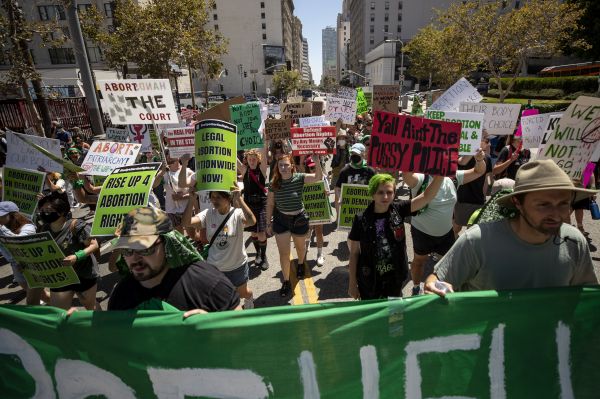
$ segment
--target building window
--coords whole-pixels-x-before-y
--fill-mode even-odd
[[[89,62],[96,63],[104,61],[104,57],[100,48],[96,47],[88,47],[87,50],[88,52]]]
[[[48,5],[44,6],[38,6],[38,10],[41,21],[56,20],[56,19],[61,20],[66,20],[66,16],[65,14],[64,7],[59,5]]]
[[[217,14],[213,14],[213,20],[216,20],[214,21],[218,20],[218,15]]]
[[[263,11],[261,14],[261,19],[265,19],[266,17],[265,13]]]
[[[372,9],[370,10],[374,10],[375,8],[375,2],[371,2],[370,8]]]
[[[104,4],[104,8],[105,16],[109,18],[113,18],[114,10],[114,3],[112,2],[108,3],[106,3]]]
[[[217,5],[215,1],[212,6],[212,7],[215,11],[217,9]]]
[[[386,35],[384,35],[383,40],[386,41],[388,40],[388,36]]]
[[[401,31],[401,25],[398,25],[397,28],[397,32],[400,33]]]
[[[387,34],[389,27],[389,25],[384,25],[384,32],[386,32]]]
[[[72,48],[51,48],[48,49],[52,65],[53,64],[75,64],[75,60],[74,53]]]
[[[214,26],[214,30],[217,31],[219,30],[219,27],[216,23]]]
[[[372,36],[370,36],[370,44],[373,45],[374,43],[374,37]]]
[[[370,21],[373,22],[375,21],[375,15],[376,14],[372,13],[370,15]]]
[[[400,0],[398,3],[398,9],[401,10],[402,10],[403,4],[402,0],[401,2]]]
[[[370,25],[370,33],[374,33],[374,26],[372,25]]]
[[[384,22],[388,22],[389,20],[389,14],[387,13],[385,13],[384,20]]]
[[[263,2],[260,3],[260,8],[265,8],[265,3]]]
[[[91,4],[78,4],[77,7],[79,12],[85,11],[89,10],[92,6]]]
[[[267,36],[264,32],[262,35],[263,40],[267,40]]]
[[[385,4],[385,10],[389,10],[390,5],[389,1],[386,1]]]
[[[266,29],[266,23],[262,23],[262,28],[263,30]]]
[[[402,14],[398,14],[398,21],[402,21]]]

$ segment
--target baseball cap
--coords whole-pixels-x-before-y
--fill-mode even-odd
[[[141,250],[149,248],[154,244],[161,234],[165,234],[173,230],[173,226],[169,218],[166,213],[159,209],[151,207],[144,207],[135,209],[129,212],[117,228],[115,234],[119,237],[113,245],[113,249],[127,248],[134,250]]]
[[[18,207],[14,202],[8,201],[2,201],[4,202],[0,202],[0,216],[4,216],[9,213],[14,212],[19,212],[19,208]]]
[[[353,144],[350,150],[351,153],[354,153],[362,155],[366,150],[365,146],[364,145],[360,143]]]

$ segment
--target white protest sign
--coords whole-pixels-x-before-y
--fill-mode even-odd
[[[164,124],[177,123],[179,119],[176,111],[169,79],[131,79],[129,80],[99,80],[98,82],[106,107],[104,111],[108,113],[113,124],[145,124],[153,121],[157,124]]]
[[[460,79],[452,86],[443,93],[432,105],[428,107],[429,110],[452,111],[459,111],[461,102],[479,103],[483,98],[476,88],[469,83],[464,77]]]
[[[106,137],[107,141],[123,142],[127,142],[129,138],[129,132],[127,129],[111,128],[107,128],[106,131]]]
[[[132,165],[134,164],[140,150],[141,146],[135,143],[124,143],[105,141],[95,141],[92,144],[81,166],[85,170],[84,174],[102,176],[107,176],[111,174],[115,168]]]
[[[350,87],[340,86],[337,92],[337,93],[336,97],[341,98],[347,99],[355,101],[357,97],[357,90],[354,88]]]
[[[336,122],[340,118],[344,124],[354,124],[356,117],[356,111],[357,105],[355,100],[350,99],[346,99],[339,97],[327,97],[327,101],[325,113],[325,118],[327,121]]]
[[[517,121],[520,115],[520,104],[488,103],[480,103],[460,102],[460,112],[465,112],[484,113],[484,123],[483,128],[491,135],[510,135],[514,133]]]
[[[325,116],[321,115],[322,116],[317,116],[302,118],[299,119],[299,123],[300,127],[304,127],[325,126],[329,126],[329,121],[325,120]]]
[[[545,145],[538,155],[538,159],[553,159],[571,179],[582,179],[583,173],[587,165],[591,161],[600,140],[600,98],[580,96],[569,106],[558,123],[555,130],[550,135]]]
[[[480,113],[455,112],[439,111],[434,111],[427,109],[426,118],[448,122],[462,123],[461,134],[459,149],[459,155],[474,155],[481,146],[481,140],[484,114]]]
[[[548,118],[544,133],[544,135],[541,142],[540,149],[547,143],[548,139],[552,133],[556,128],[558,124],[558,123],[562,117],[563,113],[554,113],[556,114],[551,114]]]
[[[524,149],[540,148],[548,123],[548,119],[553,114],[547,113],[545,114],[540,114],[524,116],[521,117],[521,121],[522,141]]]
[[[19,138],[20,136],[25,137],[31,142],[42,147],[59,158],[62,158],[60,147],[60,140],[28,135],[7,131],[6,136],[7,145],[6,166],[18,169],[40,170],[63,173],[63,165],[51,159]]]
[[[150,130],[148,126],[140,124],[134,125],[128,125],[127,129],[129,140],[129,142],[135,143],[141,145],[141,152],[148,152],[152,151],[152,141],[150,135]]]
[[[273,115],[279,115],[280,113],[280,105],[278,104],[268,104],[267,108],[268,110],[268,114]]]
[[[186,154],[190,154],[193,158],[195,151],[195,127],[187,127],[183,128],[166,129],[166,136],[170,157],[175,158],[179,158]]]

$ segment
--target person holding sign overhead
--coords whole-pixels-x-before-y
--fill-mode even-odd
[[[172,222],[175,229],[183,234],[182,217],[191,196],[186,188],[195,186],[195,175],[193,171],[187,167],[190,157],[188,153],[183,157],[181,165],[179,159],[173,157],[166,151],[166,159],[167,167],[163,178],[165,182],[164,186],[165,192],[165,210]],[[195,232],[189,231],[188,233],[191,237],[195,236]]]
[[[319,182],[322,178],[322,171],[320,163],[320,157],[313,155],[317,168],[314,174],[297,173],[292,155],[283,155],[278,159],[267,197],[267,234],[275,233],[279,253],[280,263],[282,269],[283,281],[279,294],[283,297],[289,296],[291,290],[290,277],[290,235],[293,239],[298,256],[297,263],[297,275],[300,279],[304,276],[305,260],[305,237],[309,229],[309,221],[302,202],[304,183]]]

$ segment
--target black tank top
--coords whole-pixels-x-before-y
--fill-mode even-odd
[[[266,179],[259,166],[257,169],[253,170],[248,167],[243,177],[244,189],[244,200],[247,202],[251,196],[257,196],[266,198]],[[258,178],[255,180],[254,178],[249,175],[252,173]],[[256,181],[257,180],[261,184],[259,185]]]

